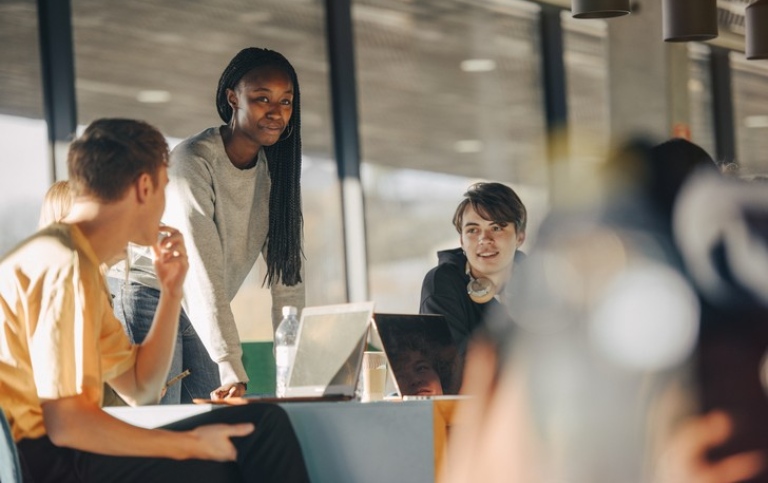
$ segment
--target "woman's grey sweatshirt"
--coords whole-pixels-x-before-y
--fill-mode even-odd
[[[185,238],[190,266],[184,286],[184,308],[192,324],[211,357],[218,365],[222,384],[248,381],[242,359],[242,348],[230,304],[261,253],[266,258],[269,212],[270,178],[265,151],[260,149],[255,167],[240,170],[231,163],[226,153],[219,127],[213,127],[185,140],[172,150],[164,222],[180,230]],[[273,331],[280,323],[282,306],[293,305],[302,310],[305,304],[305,288],[303,282],[289,288],[278,282],[271,285]],[[158,289],[151,258],[144,250],[141,256],[133,255],[128,279]]]

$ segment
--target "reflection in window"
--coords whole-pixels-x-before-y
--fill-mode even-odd
[[[716,156],[716,149],[714,139],[713,110],[712,99],[712,87],[709,62],[710,48],[704,44],[688,42],[689,74],[688,88],[690,103],[690,116],[691,140],[702,147],[712,156]]]
[[[732,52],[730,56],[732,68],[732,81],[734,108],[734,120],[736,133],[737,147],[736,154],[741,174],[747,175],[754,174],[768,174],[768,115],[768,66],[761,62],[747,61],[744,55]]]
[[[573,19],[568,11],[563,11],[561,17],[563,29],[564,57],[566,71],[570,154],[573,162],[601,162],[606,158],[609,142],[608,86],[607,41],[607,26],[604,20]]]
[[[378,311],[417,313],[421,283],[426,272],[436,264],[435,250],[458,246],[458,235],[451,223],[453,211],[472,180],[482,179],[535,186],[546,186],[546,172],[538,32],[538,7],[531,3],[512,1],[499,2],[443,0],[415,0],[407,3],[383,0],[358,0],[352,3],[359,93],[366,216],[371,294]]]

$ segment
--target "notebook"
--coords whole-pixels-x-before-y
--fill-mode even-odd
[[[273,394],[247,395],[241,398],[230,398],[219,401],[213,401],[209,399],[195,399],[195,403],[216,403],[234,405],[247,404],[253,402],[289,402],[350,400],[356,396],[356,390],[364,351],[366,347],[370,322],[373,312],[373,302],[354,303],[309,307],[302,309],[294,362],[288,378],[286,397],[278,398]]]
[[[397,392],[405,399],[415,399],[458,394],[461,378],[457,348],[453,342],[444,315],[386,314],[377,312],[373,317],[376,330],[377,330],[392,373]]]

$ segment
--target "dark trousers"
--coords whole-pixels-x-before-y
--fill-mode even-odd
[[[256,430],[248,436],[232,439],[238,454],[236,462],[224,463],[200,460],[176,460],[163,458],[107,456],[54,446],[48,437],[20,440],[18,445],[26,482],[43,483],[135,482],[142,483],[167,483],[175,481],[212,483],[237,482],[305,482],[309,481],[299,444],[287,415],[279,406],[267,404],[250,404],[241,406],[218,409],[170,424],[165,429],[181,431],[191,429],[205,424],[250,422],[255,424]]]

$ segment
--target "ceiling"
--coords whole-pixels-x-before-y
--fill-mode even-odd
[[[534,179],[544,156],[544,131],[535,4],[511,0],[356,0],[353,7],[362,159],[384,166],[415,168],[473,177],[488,175],[503,180]],[[213,102],[217,78],[232,56],[244,46],[264,46],[284,53],[298,70],[302,93],[302,131],[305,154],[332,159],[332,130],[323,6],[320,0],[162,0],[71,0],[74,43],[78,118],[80,125],[105,115],[141,118],[157,126],[167,135],[181,139],[219,122]],[[43,118],[35,2],[30,0],[0,0],[0,95],[0,113],[35,118]],[[580,60],[569,65],[571,88],[582,106],[598,106],[606,102],[591,82],[604,64],[604,29],[586,26],[569,33],[568,54]],[[579,124],[599,132],[605,122],[603,110],[587,109]],[[465,72],[459,68],[466,59],[494,59],[495,67],[487,72]],[[738,26],[738,9],[723,6],[746,4],[747,0],[720,1],[722,21]],[[156,103],[140,101],[154,95]]]

